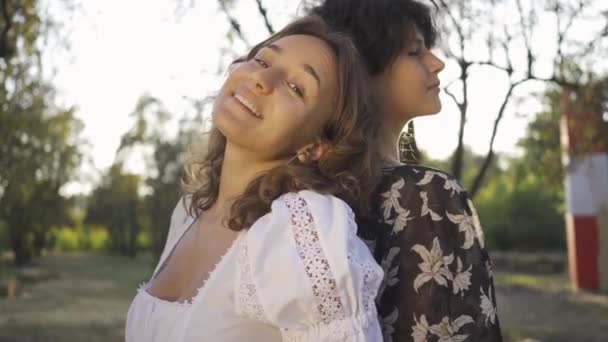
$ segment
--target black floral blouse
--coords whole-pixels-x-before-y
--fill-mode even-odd
[[[501,332],[498,320],[491,262],[484,245],[484,236],[475,210],[465,191],[458,181],[441,171],[421,166],[405,165],[386,170],[381,186],[378,218],[359,221],[359,235],[370,247],[376,259],[385,271],[385,277],[378,293],[377,304],[385,342],[397,342],[406,341],[421,342],[502,341]]]

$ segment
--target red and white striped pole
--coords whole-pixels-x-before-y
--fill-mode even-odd
[[[590,134],[593,122],[592,117],[593,113],[581,113],[571,112],[569,104],[573,93],[566,91],[563,95],[562,101],[561,138],[563,150],[562,159],[565,170],[566,223],[570,280],[575,289],[608,290],[608,143],[600,143],[587,147],[582,151],[582,143],[586,135]]]

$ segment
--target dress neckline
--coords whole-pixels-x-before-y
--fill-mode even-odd
[[[149,280],[142,285],[140,289],[147,298],[156,302],[163,303],[164,305],[180,307],[191,307],[202,298],[209,286],[217,276],[216,274],[222,269],[226,263],[228,256],[232,254],[236,247],[244,231],[239,231],[237,235],[225,252],[219,259],[215,266],[210,271],[208,276],[197,289],[191,298],[181,301],[177,301],[166,300],[153,295],[149,292],[150,284],[162,271],[166,264],[170,259],[177,246],[186,234],[194,225],[198,218],[198,217],[187,216],[189,217],[182,225],[182,231],[178,239],[172,244],[170,252],[166,256],[160,263],[161,266],[153,273]],[[184,225],[187,228],[183,229]]]

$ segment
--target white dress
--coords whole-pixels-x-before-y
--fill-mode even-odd
[[[257,220],[250,229],[241,231],[231,246],[192,300],[184,303],[165,301],[150,295],[145,284],[140,287],[127,315],[126,342],[182,341],[187,342],[213,341],[224,342],[261,341],[265,342],[280,341],[383,341],[374,301],[384,273],[373,258],[368,248],[357,236],[353,213],[347,204],[338,198],[305,190],[283,195],[272,203],[271,212]],[[166,245],[152,279],[181,237],[196,219],[187,215],[181,200],[174,212]]]

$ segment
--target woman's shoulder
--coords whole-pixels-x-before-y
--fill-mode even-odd
[[[341,199],[330,194],[326,194],[308,190],[301,190],[299,191],[286,193],[280,196],[272,202],[271,211],[253,224],[252,230],[258,226],[277,225],[282,226],[284,222],[297,227],[312,227],[321,233],[329,230],[347,227],[350,227],[350,223],[354,222],[354,213],[348,204]],[[269,228],[264,228],[267,232]]]
[[[401,189],[406,190],[412,190],[431,192],[439,195],[444,193],[451,197],[456,194],[466,194],[466,191],[460,182],[452,175],[442,170],[427,166],[407,164],[385,168],[384,167],[382,180],[379,187],[380,193],[392,190],[397,190]]]
[[[307,208],[312,211],[322,213],[320,212],[337,211],[352,212],[351,207],[343,200],[333,195],[309,190],[302,190],[295,192],[289,192],[282,195],[273,202],[273,207],[279,203],[286,206],[291,210],[298,210],[303,208]]]

